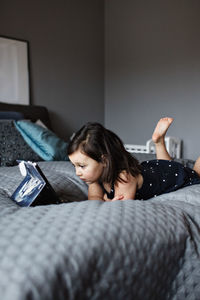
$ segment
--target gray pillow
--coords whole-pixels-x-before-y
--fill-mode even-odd
[[[14,121],[12,120],[0,120],[0,166],[13,166],[17,164],[16,160],[42,161],[43,159],[31,149],[31,147],[25,142],[23,138],[14,125]]]

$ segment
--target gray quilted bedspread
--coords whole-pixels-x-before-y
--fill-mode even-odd
[[[18,167],[0,168],[0,300],[86,300],[157,300],[174,299],[200,300],[200,185],[193,186],[146,201],[135,201],[131,200],[110,202],[94,201],[85,200],[87,196],[87,187],[77,179],[69,162],[42,162],[39,164],[54,188],[63,200],[70,202],[57,205],[53,205],[24,208],[18,207],[9,197],[22,179]]]

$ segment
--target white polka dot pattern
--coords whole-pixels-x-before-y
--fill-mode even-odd
[[[169,160],[149,160],[141,163],[142,168],[143,184],[136,194],[136,199],[145,200],[149,199],[154,196],[174,191],[178,189],[186,186],[200,183],[200,179],[197,175],[192,169],[185,167],[181,164],[177,162]]]

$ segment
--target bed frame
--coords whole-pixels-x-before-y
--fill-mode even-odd
[[[51,122],[50,123],[49,113],[46,107],[43,106],[31,105],[12,104],[0,102],[0,111],[14,112],[18,112],[22,113],[25,119],[28,119],[34,122],[38,121],[36,120],[40,120],[50,129],[52,129]]]
[[[165,136],[165,141],[167,150],[172,158],[177,158],[177,159],[181,158],[181,139],[180,139],[176,137],[167,136],[166,138]],[[126,144],[125,145],[126,150],[130,152],[131,153],[140,153],[155,154],[155,147],[153,142],[152,139],[151,139],[146,142],[146,145],[142,145]]]

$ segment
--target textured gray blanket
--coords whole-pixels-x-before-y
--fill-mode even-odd
[[[8,198],[22,179],[18,167],[0,168],[0,300],[64,300],[68,299],[72,300],[133,300],[166,300],[200,299],[200,185],[193,186],[146,201],[135,201],[131,200],[110,202],[94,201],[85,200],[87,196],[87,187],[75,175],[69,162],[41,162],[40,166],[54,188],[63,200],[72,202],[63,204],[22,208],[17,205]]]

